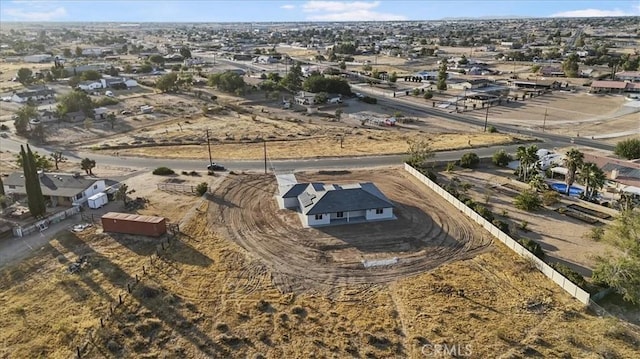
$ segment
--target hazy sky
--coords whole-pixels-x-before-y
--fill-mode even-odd
[[[364,21],[387,20],[434,20],[450,17],[485,17],[496,16],[553,17],[569,16],[574,17],[597,16],[640,16],[640,0],[608,0],[590,1],[570,0],[558,1],[551,0],[455,1],[405,0],[369,1],[261,1],[238,0],[234,1],[212,0],[186,1],[130,1],[126,0],[104,1],[85,0],[81,1],[66,0],[56,1],[0,0],[0,23],[6,21],[79,21],[154,22],[216,22],[307,21]]]

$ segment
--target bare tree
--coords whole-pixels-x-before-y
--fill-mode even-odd
[[[59,163],[61,163],[67,161],[67,159],[60,150],[55,152],[53,152],[50,154],[50,158],[53,160],[55,167],[56,170],[59,170]]]

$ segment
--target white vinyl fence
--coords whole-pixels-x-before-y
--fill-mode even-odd
[[[485,229],[507,246],[521,256],[532,261],[541,272],[551,279],[568,293],[581,302],[588,305],[590,301],[590,294],[573,283],[546,263],[499,229],[449,193],[415,169],[407,164],[405,164],[405,170],[423,183]]]
[[[28,235],[37,231],[40,231],[47,228],[51,224],[58,223],[64,219],[79,213],[80,209],[74,206],[64,211],[59,212],[44,219],[39,221],[32,225],[23,227],[14,227],[13,232],[14,236],[21,237]]]

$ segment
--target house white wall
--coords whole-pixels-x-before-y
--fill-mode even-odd
[[[330,214],[326,213],[328,214],[321,214],[322,218],[320,219],[316,219],[316,215],[306,215],[306,224],[309,226],[327,225],[330,224]]]
[[[290,198],[284,198],[282,199],[283,203],[283,208],[296,209],[299,207],[299,203],[297,197],[292,197]]]
[[[83,195],[79,198],[77,197],[73,199],[73,205],[80,205],[86,202],[87,202],[88,198],[100,192],[104,191],[106,187],[105,182],[104,180],[98,180],[92,185],[81,193]]]
[[[370,209],[366,210],[366,214],[365,216],[367,220],[388,219],[393,218],[393,213],[392,208],[388,207],[390,208],[385,208],[381,209],[383,210],[381,214],[376,214],[376,209]]]

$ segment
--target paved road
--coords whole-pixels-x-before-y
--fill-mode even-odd
[[[277,172],[282,172],[315,169],[346,169],[400,165],[407,155],[388,155],[384,156],[376,156],[321,158],[314,159],[278,160],[267,162],[268,169],[275,168]],[[208,161],[204,155],[202,160],[190,160],[145,158],[107,155],[88,152],[64,151],[65,156],[71,160],[78,161],[83,158],[88,157],[95,160],[98,164],[121,167],[144,168],[149,169],[164,166],[177,170],[204,170]],[[476,153],[481,157],[491,156],[496,150],[502,148],[509,152],[515,153],[518,145],[485,147],[471,149],[469,148],[452,151],[438,152],[434,159],[440,161],[451,161],[459,159],[464,153],[472,151]],[[230,170],[243,171],[260,171],[264,169],[264,160],[231,160],[215,159]],[[2,139],[0,149],[6,151],[19,152],[22,141],[13,139]],[[47,154],[54,150],[53,148],[32,146],[32,150]]]

